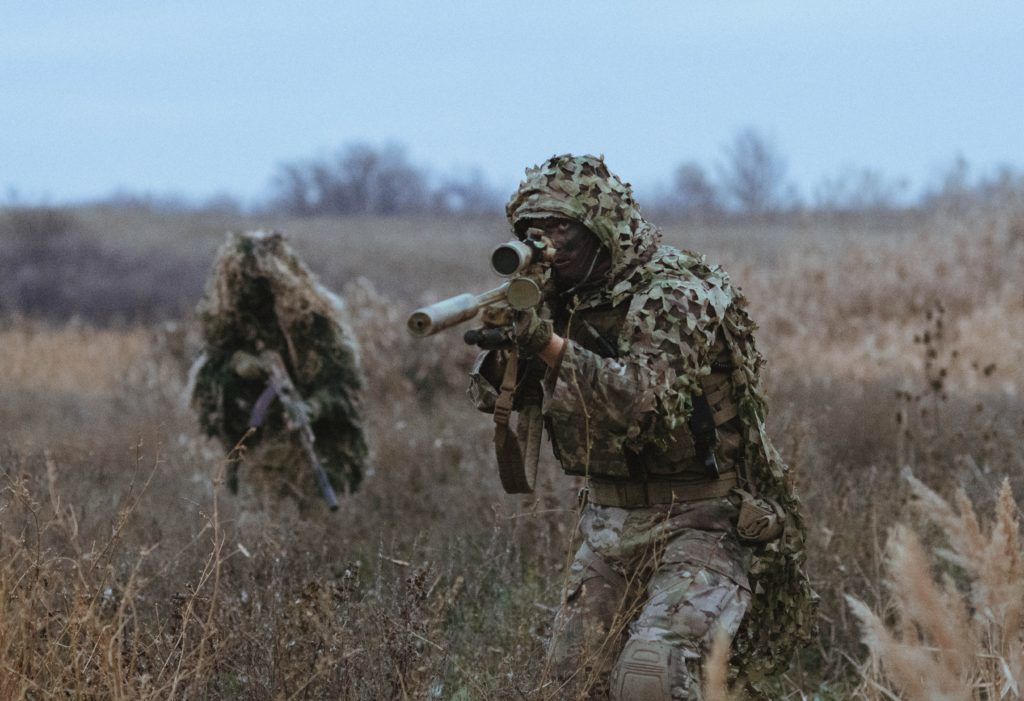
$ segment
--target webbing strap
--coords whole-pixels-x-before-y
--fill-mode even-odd
[[[530,453],[531,470],[527,470],[519,437],[510,430],[509,424],[517,382],[518,354],[514,348],[509,354],[499,394],[495,404],[494,416],[495,430],[494,442],[500,480],[506,493],[532,493],[534,485],[540,441],[540,412],[539,405],[534,413],[533,408],[520,415],[520,426],[524,441]]]
[[[734,403],[730,402],[721,406],[712,405],[713,415],[713,419],[716,426],[721,426],[739,414]]]
[[[738,415],[737,407],[732,397],[732,387],[728,375],[720,374],[714,374],[701,379],[702,392],[712,411],[712,415],[715,426],[721,426]]]
[[[499,430],[507,430],[513,404],[513,400],[517,379],[517,371],[518,361],[517,352],[514,348],[509,354],[498,396],[495,403],[494,421]]]
[[[731,388],[727,383],[723,383],[714,389],[705,388],[704,393],[709,403],[713,405],[719,403],[731,393]]]
[[[736,473],[725,473],[719,479],[707,482],[693,483],[670,481],[653,481],[645,483],[630,483],[602,482],[591,478],[588,484],[588,500],[597,505],[627,508],[637,508],[661,504],[682,503],[726,496],[738,483]]]

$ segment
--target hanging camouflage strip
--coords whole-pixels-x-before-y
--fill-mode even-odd
[[[660,233],[642,217],[629,185],[612,175],[600,157],[562,155],[526,171],[526,177],[506,207],[509,221],[517,231],[529,220],[557,215],[580,222],[593,231],[611,254],[611,268],[606,278],[575,293],[572,302],[563,301],[572,316],[587,317],[587,310],[623,309],[624,315],[610,325],[605,341],[615,345],[614,354],[592,352],[573,339],[567,345],[551,391],[544,401],[544,412],[559,440],[558,450],[564,469],[574,474],[620,476],[622,449],[665,451],[678,449],[703,381],[721,365],[726,366],[739,419],[740,460],[749,485],[759,496],[776,501],[788,516],[783,538],[755,546],[749,580],[753,599],[734,641],[734,663],[751,690],[765,692],[775,676],[787,669],[797,648],[813,636],[817,598],[804,571],[806,533],[797,498],[788,479],[787,469],[765,431],[766,404],[759,378],[763,360],[752,339],[756,326],[745,311],[746,301],[721,268],[709,266],[702,256],[659,244]],[[492,401],[486,382],[474,376],[473,393],[482,409]]]
[[[344,301],[321,285],[280,233],[259,231],[230,235],[220,249],[197,313],[205,346],[192,371],[192,401],[204,431],[230,449],[253,426],[259,427],[247,443],[251,467],[262,472],[278,472],[291,486],[300,485],[300,495],[315,496],[309,447],[298,424],[307,423],[315,439],[314,451],[334,487],[340,491],[355,491],[363,478],[367,449],[360,416],[359,395],[363,382],[355,340],[345,323]],[[275,396],[268,359],[283,367],[295,390],[286,397]],[[229,486],[236,491],[238,482],[229,475]],[[285,411],[281,402],[291,402]]]

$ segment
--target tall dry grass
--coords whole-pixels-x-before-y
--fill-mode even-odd
[[[367,283],[349,289],[350,301],[364,298],[363,345],[385,364],[368,363],[369,399],[368,427],[375,437],[373,481],[346,502],[344,513],[301,518],[294,504],[218,499],[224,460],[217,447],[201,439],[181,401],[183,377],[171,350],[182,344],[162,330],[99,331],[72,327],[53,329],[21,321],[0,335],[8,370],[0,382],[4,444],[0,454],[0,576],[3,611],[0,657],[5,697],[62,695],[106,697],[396,698],[425,694],[487,698],[532,692],[531,661],[540,657],[542,635],[535,602],[552,599],[541,575],[562,558],[557,546],[572,528],[556,500],[499,504],[490,498],[501,489],[488,461],[486,424],[467,425],[465,406],[431,405],[430,396],[462,373],[448,367],[466,363],[468,354],[422,358],[391,343],[406,343],[406,334],[389,331],[400,307],[381,302]],[[260,478],[243,470],[242,480]]]
[[[456,334],[416,343],[404,332],[405,313],[427,297],[490,285],[482,260],[503,229],[497,221],[325,220],[295,228],[296,246],[348,300],[367,370],[366,414],[374,471],[338,513],[301,517],[293,504],[244,493],[244,484],[260,477],[242,461],[243,496],[227,499],[218,485],[224,450],[202,438],[180,396],[193,343],[186,319],[174,326],[55,325],[13,317],[0,326],[0,666],[3,698],[32,696],[318,698],[562,698],[542,662],[575,525],[575,481],[561,476],[546,454],[536,498],[504,497],[493,469],[488,418],[477,415],[462,394],[471,353]],[[771,433],[794,469],[811,525],[809,564],[823,600],[820,636],[780,683],[778,697],[850,698],[871,691],[861,684],[861,630],[845,596],[881,612],[888,602],[885,533],[900,520],[911,493],[896,467],[902,465],[946,496],[960,486],[980,511],[994,508],[996,488],[1006,476],[1015,495],[1024,490],[1024,372],[1023,219],[1001,211],[981,220],[924,224],[908,231],[837,231],[816,225],[772,230],[666,230],[669,241],[697,248],[723,262],[749,297],[768,363]],[[159,267],[161,250],[203,274],[224,222],[83,212],[79,216],[106,246],[131,234],[132,256]],[[952,564],[943,566],[959,587],[968,582]]]
[[[983,525],[964,490],[956,490],[955,507],[908,473],[917,513],[939,532],[926,539],[937,542],[933,550],[938,566],[929,558],[925,540],[905,525],[896,526],[889,538],[886,563],[891,600],[891,614],[879,615],[854,596],[846,599],[860,623],[864,641],[870,652],[864,684],[858,692],[868,699],[906,698],[917,701],[1021,698],[1024,675],[1024,553],[1021,548],[1018,504],[1006,479],[999,490],[993,520]]]

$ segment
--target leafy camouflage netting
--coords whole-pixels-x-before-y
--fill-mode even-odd
[[[757,547],[750,574],[753,600],[734,642],[736,664],[750,687],[763,690],[771,677],[787,668],[797,646],[811,639],[817,599],[803,570],[805,531],[798,501],[787,479],[787,469],[765,432],[766,404],[759,379],[762,360],[752,338],[756,327],[745,311],[745,300],[720,268],[708,266],[702,256],[658,244],[660,233],[643,218],[628,186],[610,172],[601,158],[562,155],[526,171],[526,177],[506,207],[513,228],[524,219],[560,215],[582,223],[595,233],[612,256],[610,273],[601,285],[577,293],[571,305],[576,315],[630,300],[624,318],[609,327],[618,342],[618,358],[602,358],[571,341],[567,346],[553,393],[545,401],[545,413],[560,435],[563,468],[578,475],[578,464],[586,464],[585,474],[614,474],[624,447],[669,449],[693,412],[692,395],[701,392],[701,378],[710,374],[723,344],[740,421],[742,462],[756,492],[783,505],[789,518],[783,539]]]
[[[267,372],[257,361],[263,351],[277,351],[306,408],[315,437],[315,449],[335,489],[354,491],[362,479],[367,449],[360,418],[359,395],[363,382],[354,338],[344,323],[344,301],[322,286],[278,232],[256,232],[230,234],[218,253],[204,297],[197,307],[205,347],[192,372],[194,386],[192,399],[204,431],[230,449],[247,431],[255,402],[267,386]],[[290,482],[301,485],[301,495],[315,498],[311,469],[296,435],[287,428],[279,399],[269,404],[263,424],[247,442],[255,463],[261,468],[282,471]]]

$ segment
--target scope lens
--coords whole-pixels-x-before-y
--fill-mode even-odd
[[[493,251],[491,261],[492,267],[497,274],[502,275],[510,275],[515,273],[519,268],[521,261],[520,255],[512,246],[506,245],[500,245]]]

